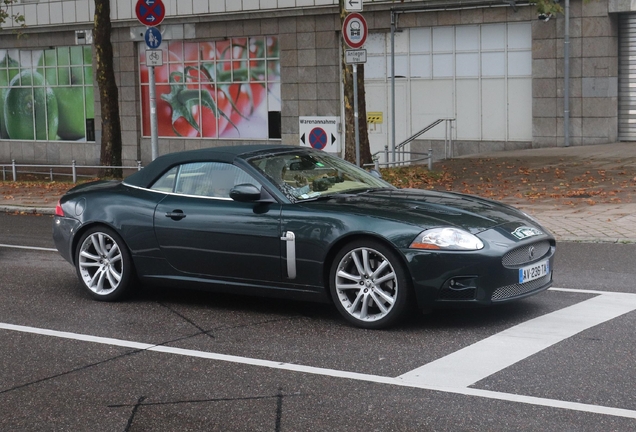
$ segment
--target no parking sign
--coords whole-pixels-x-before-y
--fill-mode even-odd
[[[299,117],[299,124],[300,145],[332,153],[336,153],[340,151],[339,146],[339,138],[338,127],[339,117]]]

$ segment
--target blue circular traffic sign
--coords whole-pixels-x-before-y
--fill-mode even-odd
[[[138,20],[143,24],[147,26],[157,26],[162,22],[165,16],[165,7],[161,0],[138,0],[135,9]]]
[[[312,148],[321,150],[325,148],[327,144],[328,140],[327,134],[326,134],[325,130],[319,127],[315,127],[317,128],[312,129],[309,135],[309,142]]]
[[[161,33],[157,28],[153,27],[149,27],[146,31],[144,38],[147,46],[151,49],[155,49],[159,47],[162,41],[162,37]]]

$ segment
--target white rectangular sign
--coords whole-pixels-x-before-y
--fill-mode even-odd
[[[363,0],[345,0],[345,10],[349,12],[362,12],[363,8]]]
[[[161,50],[147,50],[145,51],[146,61],[146,65],[150,67],[151,66],[162,66],[163,64],[163,51]]]
[[[359,49],[355,50],[345,50],[345,64],[350,64],[367,63],[367,53],[366,49]]]
[[[323,116],[320,117],[316,116],[304,116],[299,118],[299,137],[301,146],[310,147],[332,153],[336,153],[340,151],[340,142],[338,129],[339,117]]]

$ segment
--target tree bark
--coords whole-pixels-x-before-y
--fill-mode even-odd
[[[94,33],[94,43],[96,58],[96,76],[99,90],[101,110],[101,145],[100,164],[105,167],[122,165],[122,143],[118,96],[118,89],[116,84],[113,63],[113,50],[111,42],[110,0],[95,0]],[[122,170],[119,168],[103,168],[101,176],[122,178]]]
[[[344,93],[345,123],[345,159],[352,163],[356,163],[355,127],[354,108],[353,73],[353,67],[345,63],[345,50],[350,48],[344,42],[344,38],[342,38],[342,49],[341,64]],[[366,108],[366,99],[364,81],[364,64],[358,64],[357,71],[358,95],[358,125],[360,145],[360,164],[373,163],[369,144]],[[340,20],[342,25],[347,14],[344,7],[344,0],[340,0]]]

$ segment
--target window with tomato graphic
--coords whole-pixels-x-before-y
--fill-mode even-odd
[[[278,37],[254,37],[205,42],[170,41],[163,47],[164,65],[155,69],[157,116],[159,128],[158,135],[162,137],[225,138],[239,139],[244,138],[261,139],[272,138],[270,121],[280,121],[280,115],[272,117],[271,112],[280,112],[280,72]],[[150,136],[149,84],[148,69],[145,64],[144,48],[140,48],[141,89],[143,136]]]

